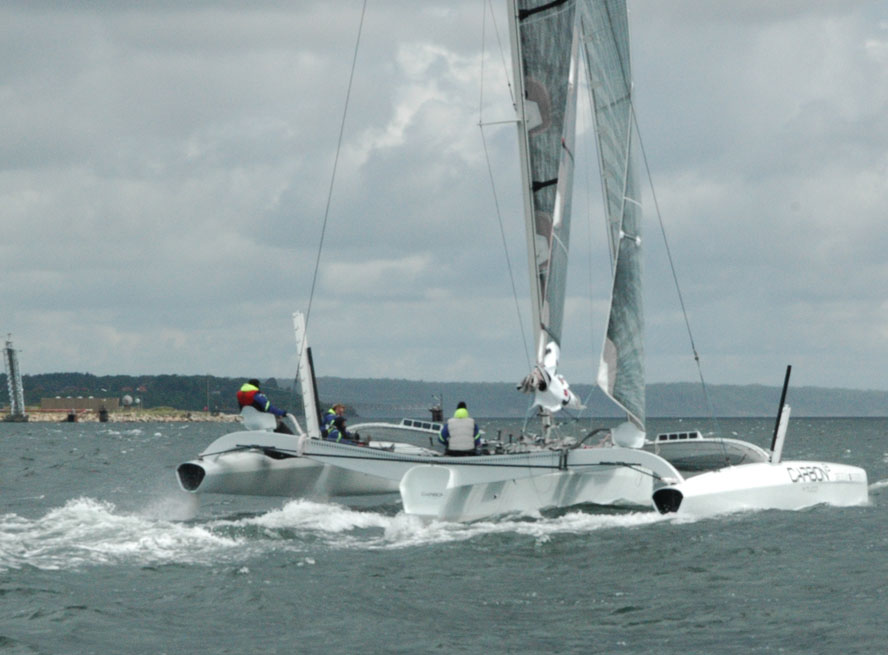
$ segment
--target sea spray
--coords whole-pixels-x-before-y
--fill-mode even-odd
[[[137,515],[118,513],[113,503],[82,497],[67,502],[64,506],[52,509],[44,516],[35,520],[26,519],[10,513],[0,518],[0,570],[17,569],[27,565],[46,570],[76,569],[86,566],[126,562],[143,564],[180,563],[212,563],[231,554],[239,555],[240,540],[223,534],[218,534],[204,526],[191,526],[173,522],[148,519]]]
[[[190,521],[196,517],[200,507],[200,496],[177,490],[167,490],[162,495],[152,498],[139,514],[145,518],[152,519],[159,519],[171,521]]]

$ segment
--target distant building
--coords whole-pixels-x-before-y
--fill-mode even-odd
[[[56,397],[52,398],[42,398],[40,404],[41,410],[86,410],[99,411],[103,408],[110,412],[119,409],[120,404],[118,398],[76,397]]]

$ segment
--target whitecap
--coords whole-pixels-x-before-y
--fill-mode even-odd
[[[64,506],[50,510],[45,516],[32,521],[11,513],[0,518],[0,571],[29,565],[48,570],[70,569],[90,565],[106,564],[124,560],[143,564],[158,564],[172,562],[199,563],[213,563],[221,556],[239,552],[244,540],[217,534],[203,526],[147,519],[141,516],[118,513],[113,504],[89,498],[79,498],[68,501]]]
[[[385,528],[390,518],[378,513],[354,510],[334,503],[324,503],[300,499],[288,502],[281,508],[256,517],[244,520],[245,524],[275,529],[280,528],[293,528],[335,533],[345,532],[359,528]]]
[[[654,512],[629,512],[621,514],[597,514],[579,511],[573,511],[552,519],[529,515],[514,516],[468,523],[455,523],[434,521],[428,522],[401,514],[393,518],[390,528],[386,533],[387,543],[377,545],[388,547],[404,547],[466,540],[490,534],[509,534],[532,537],[541,543],[561,534],[586,534],[602,530],[638,527],[669,520],[669,518]]]
[[[510,534],[533,537],[541,543],[559,534],[583,534],[601,530],[638,527],[674,519],[654,512],[630,512],[618,514],[596,514],[579,511],[570,512],[555,518],[544,518],[537,515],[515,515],[468,523],[431,521],[400,512],[392,515],[371,511],[359,511],[335,504],[304,500],[295,500],[287,503],[280,509],[257,516],[231,521],[217,521],[216,526],[244,527],[249,526],[263,528],[267,536],[274,538],[285,530],[313,533],[335,548],[383,549],[415,547],[467,540],[491,534]]]

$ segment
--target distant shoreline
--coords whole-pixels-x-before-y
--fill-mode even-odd
[[[134,412],[153,412],[153,417],[177,421],[198,421],[206,406],[236,415],[238,408],[233,392],[241,386],[244,378],[225,378],[203,375],[94,376],[90,374],[54,373],[22,376],[25,390],[32,389],[32,395],[25,394],[25,404],[36,417],[43,398],[68,398],[86,401],[104,398],[125,400],[127,395],[134,394],[132,407],[113,408],[114,421],[150,420],[132,417]],[[362,420],[397,417],[427,418],[429,408],[439,404],[449,416],[458,400],[465,400],[475,417],[507,417],[522,419],[528,415],[530,398],[516,391],[512,383],[434,382],[382,379],[319,377],[317,383],[322,408],[329,407],[332,402],[343,402]],[[699,382],[649,383],[646,392],[646,412],[648,417],[752,417],[775,416],[781,388],[758,385],[707,385],[705,394]],[[787,398],[794,417],[888,417],[888,391],[793,386]],[[597,386],[576,382],[571,389],[588,407],[583,416],[619,417],[619,410]],[[263,381],[263,386],[273,405],[298,411],[302,400],[292,387],[282,387],[275,378]],[[0,390],[5,388],[5,373],[0,373]],[[71,406],[54,405],[60,411],[69,411]],[[179,408],[191,408],[191,418]],[[10,410],[0,408],[0,418]],[[0,391],[0,402],[6,401],[5,395]],[[96,410],[100,407],[83,404]]]
[[[178,422],[194,422],[227,423],[236,422],[240,420],[239,414],[227,414],[223,413],[213,414],[207,412],[178,410],[165,410],[161,411],[143,410],[122,410],[108,413],[108,423]],[[28,412],[29,422],[68,422],[69,411],[44,411],[36,410]],[[100,422],[98,413],[91,410],[75,411],[76,422]]]

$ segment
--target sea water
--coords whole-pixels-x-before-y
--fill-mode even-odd
[[[178,490],[173,470],[231,428],[231,424],[0,424],[0,653],[684,653],[879,653],[888,645],[888,419],[800,419],[792,420],[784,456],[788,459],[819,459],[862,466],[869,473],[871,504],[865,507],[752,512],[700,520],[665,517],[650,511],[621,511],[584,507],[463,524],[424,522],[401,514],[397,496],[351,502],[209,495],[199,499]],[[768,446],[773,419],[720,420],[721,433]],[[697,427],[694,421],[652,421],[651,431]],[[481,421],[488,435],[516,429],[514,422]]]

